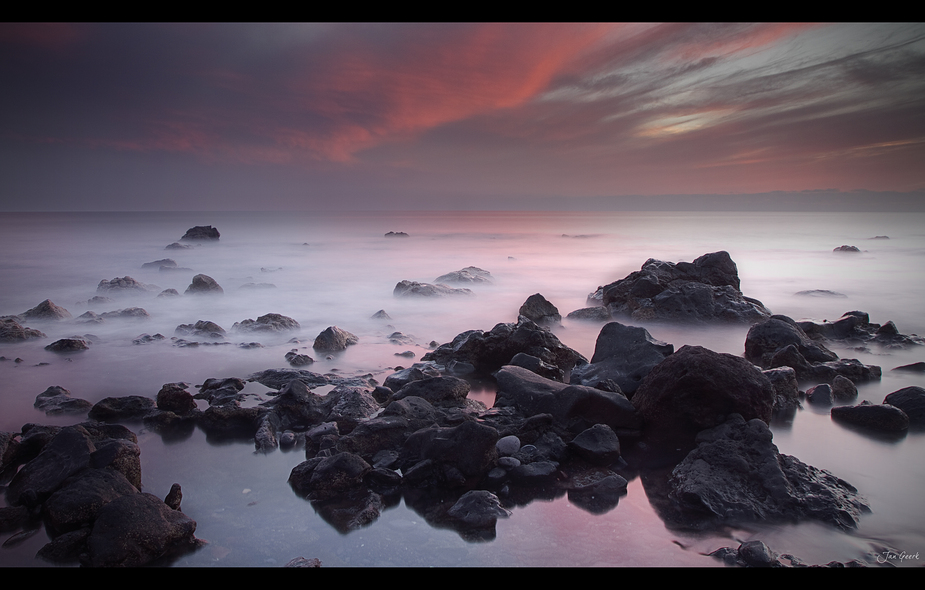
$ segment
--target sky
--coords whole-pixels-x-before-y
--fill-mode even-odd
[[[0,36],[0,211],[547,209],[669,208],[702,203],[750,208],[844,203],[850,206],[925,210],[925,24],[608,24],[512,24],[185,24],[1,23]]]

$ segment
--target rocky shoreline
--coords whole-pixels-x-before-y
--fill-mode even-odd
[[[180,512],[180,483],[163,500],[142,491],[137,437],[120,423],[134,420],[165,436],[199,427],[211,438],[252,439],[256,451],[267,454],[279,448],[300,449],[306,459],[288,473],[288,484],[335,529],[345,532],[369,525],[401,497],[433,525],[450,528],[472,542],[493,539],[497,520],[535,499],[562,494],[592,514],[612,510],[626,493],[628,481],[639,477],[657,513],[675,529],[703,530],[759,522],[820,522],[840,530],[853,530],[871,507],[850,483],[778,451],[768,426],[776,416],[791,414],[803,403],[831,405],[850,401],[852,385],[881,378],[881,368],[836,356],[826,343],[892,348],[922,346],[923,338],[901,334],[894,324],[874,325],[863,312],[852,311],[833,323],[796,322],[741,294],[736,265],[726,252],[715,252],[683,264],[648,259],[639,271],[594,291],[588,302],[603,312],[577,314],[604,322],[590,360],[562,343],[551,330],[562,320],[558,310],[540,294],[528,296],[515,321],[464,333],[432,349],[409,368],[398,368],[380,384],[369,374],[350,377],[310,372],[311,357],[293,349],[284,358],[291,366],[238,376],[218,376],[194,387],[182,382],[166,383],[156,395],[107,398],[93,405],[55,384],[36,396],[36,408],[51,414],[86,415],[90,419],[66,428],[25,424],[19,433],[0,433],[0,476],[9,506],[0,511],[2,528],[18,534],[43,521],[51,541],[39,555],[54,562],[102,566],[150,564],[198,547],[196,523]],[[611,319],[705,323],[728,322],[750,324],[743,357],[657,341],[644,329]],[[925,389],[908,387],[890,394],[881,405],[833,406],[832,418],[872,432],[901,431],[922,426]],[[48,300],[22,314],[2,317],[2,337],[8,341],[45,337],[26,322],[78,320]],[[300,329],[298,321],[277,313],[235,323],[229,333],[277,335]],[[359,343],[357,336],[331,325],[314,339],[314,351],[328,355]],[[175,335],[221,343],[229,334],[212,321],[178,325]],[[441,296],[469,290],[401,281],[394,296]],[[443,282],[489,282],[489,272],[472,266],[437,278]],[[184,296],[221,296],[223,291],[212,278],[198,274]],[[125,277],[100,282],[100,292],[159,290]],[[493,407],[468,397],[473,379],[497,384]],[[69,355],[92,349],[92,338],[76,337],[48,345]],[[253,406],[243,392],[248,381],[267,386],[269,399]],[[184,235],[184,240],[219,240],[212,227]],[[750,562],[749,548],[721,555],[728,563]]]

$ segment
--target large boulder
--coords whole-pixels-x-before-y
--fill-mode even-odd
[[[573,369],[570,379],[571,383],[596,387],[602,382],[610,380],[618,384],[622,392],[629,396],[633,395],[646,375],[657,365],[674,352],[673,345],[654,339],[643,327],[626,326],[617,322],[611,322],[604,326],[598,336],[591,362]]]
[[[181,512],[170,508],[159,498],[147,493],[139,493],[122,496],[106,504],[100,509],[87,542],[89,565],[100,567],[132,567],[145,565],[172,552],[195,547],[197,543],[195,538],[196,522]]]
[[[770,312],[759,301],[746,297],[740,292],[737,268],[727,252],[721,251],[700,256],[692,263],[682,262],[674,263],[650,259],[637,271],[618,281],[601,287],[589,296],[589,303],[607,306],[613,314],[627,315],[637,320],[661,320],[707,322],[713,321],[754,322],[770,316]]]
[[[772,439],[772,434],[764,420],[754,419],[747,421],[738,415],[732,415],[726,422],[699,434],[696,440],[698,444],[672,472],[669,482],[671,506],[674,513],[669,517],[684,525],[695,527],[706,525],[733,525],[752,522],[795,522],[812,519],[846,530],[856,528],[860,515],[870,509],[854,487],[830,473],[805,464],[791,456],[780,454]]]
[[[751,327],[746,337],[745,346],[745,357],[752,362],[764,368],[770,368],[770,363],[774,355],[780,350],[789,345],[793,345],[804,359],[811,363],[832,361],[838,359],[837,355],[820,344],[813,341],[800,327],[796,322],[787,316],[776,315]]]
[[[766,423],[770,421],[776,393],[771,383],[756,366],[741,357],[715,352],[699,346],[684,346],[651,370],[634,395],[632,402],[645,420],[647,432],[661,438],[692,437],[699,431],[722,424],[728,415],[734,413],[741,414],[746,420],[759,419]]]

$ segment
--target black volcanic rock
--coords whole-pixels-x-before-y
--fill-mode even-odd
[[[187,230],[181,240],[193,241],[208,240],[217,240],[220,238],[220,234],[218,230],[210,225],[211,226],[196,226]]]

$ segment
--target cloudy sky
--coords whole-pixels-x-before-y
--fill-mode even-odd
[[[0,24],[0,210],[284,210],[343,209],[592,208],[626,196],[749,195],[844,193],[886,202],[893,197],[925,201],[925,24],[625,24]]]

